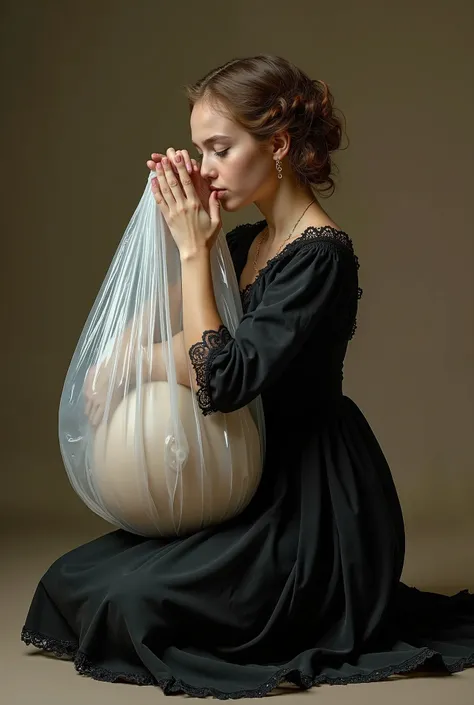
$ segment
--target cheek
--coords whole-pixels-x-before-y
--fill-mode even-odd
[[[248,190],[253,190],[256,184],[260,182],[265,175],[265,169],[263,160],[259,160],[257,156],[253,154],[242,154],[234,157],[234,159],[226,165],[226,170],[230,178],[235,185]]]
[[[237,155],[225,165],[230,176],[235,180],[240,180],[246,172],[248,168],[248,161],[243,155]]]

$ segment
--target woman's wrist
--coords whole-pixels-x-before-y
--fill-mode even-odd
[[[182,265],[194,262],[199,262],[202,260],[209,260],[210,254],[209,250],[205,246],[201,246],[190,250],[180,250],[180,260]]]

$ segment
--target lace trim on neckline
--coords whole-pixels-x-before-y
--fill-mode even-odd
[[[352,254],[355,260],[358,269],[359,265],[358,259],[354,252],[352,240],[346,232],[328,225],[324,226],[309,226],[294,240],[290,242],[277,254],[269,259],[265,265],[258,272],[256,278],[242,289],[239,288],[243,309],[246,309],[250,301],[251,295],[255,286],[274,264],[293,251],[301,242],[305,243],[316,239],[321,240],[326,238],[338,242],[348,248]],[[267,222],[263,220],[251,225],[262,225]],[[362,295],[362,291],[359,287],[358,298],[360,299]],[[256,237],[261,233],[260,229]]]

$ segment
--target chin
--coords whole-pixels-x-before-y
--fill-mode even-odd
[[[228,199],[220,201],[220,205],[221,209],[227,212],[231,212],[235,210],[237,210],[237,208],[233,207],[231,203],[230,205],[227,200]]]
[[[221,205],[221,209],[227,212],[235,212],[243,208],[245,204],[243,204],[236,199],[229,197],[220,201]]]

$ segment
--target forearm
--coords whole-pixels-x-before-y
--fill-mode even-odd
[[[151,322],[152,306],[150,301],[146,301],[141,308],[140,312],[135,314],[115,341],[111,350],[103,357],[102,365],[108,368],[116,359],[122,367],[127,365],[128,360],[132,365],[136,358],[137,346],[148,348],[150,344],[161,342],[161,328],[159,314],[155,313]],[[181,287],[179,283],[169,285],[168,294],[171,335],[175,336],[182,332],[181,313]]]
[[[177,383],[198,390],[196,376],[190,364],[189,351],[193,344],[201,342],[203,331],[208,330],[218,330],[223,323],[217,309],[214,293],[209,252],[204,249],[194,255],[181,259],[181,292],[175,290],[172,299],[174,306],[172,328],[174,332],[179,327],[178,295],[182,292],[183,324],[181,330],[172,336],[172,350],[175,364]],[[137,328],[134,329],[134,322],[139,320],[138,316],[130,321],[119,340],[115,343],[115,350],[119,363],[119,376],[123,379],[128,376],[132,384],[136,384],[137,344],[142,348],[142,367],[141,372],[143,381],[168,381],[165,363],[165,356],[167,352],[166,343],[153,342],[151,360],[148,359],[148,346],[145,342],[148,338],[150,306],[147,302],[142,313],[142,336],[138,336]],[[115,356],[111,356],[111,363]]]
[[[144,345],[149,336],[150,317],[151,307],[148,301],[143,306],[140,312],[129,320],[122,333],[117,335],[110,346],[107,346],[105,354],[101,358],[101,366],[108,368],[118,360],[119,364],[123,365],[126,359],[134,359],[137,345]]]
[[[223,323],[219,315],[215,299],[212,278],[210,256],[208,250],[204,249],[194,255],[185,258],[181,257],[182,294],[183,300],[183,326],[185,354],[188,362],[189,351],[193,344],[201,342],[204,330],[218,330]],[[198,387],[194,372],[191,377],[192,390],[197,391]]]
[[[152,303],[148,300],[143,304],[139,313],[133,316],[126,326],[116,345],[122,355],[130,344],[133,329],[133,339],[140,344],[146,345],[151,337],[154,343],[161,341],[161,330],[160,319],[156,307],[153,318],[153,322],[151,322],[152,308]],[[177,334],[182,328],[180,317],[181,307],[181,286],[179,281],[168,285],[169,318],[172,335]]]
[[[191,257],[181,258],[181,281],[183,329],[172,337],[172,348],[176,371],[177,383],[198,390],[195,374],[189,359],[189,351],[193,344],[201,342],[203,331],[208,330],[218,330],[222,322],[218,312],[214,294],[210,258],[208,250],[203,250]],[[167,352],[166,343],[154,343],[153,348],[151,367],[143,366],[145,378],[151,381],[168,381],[165,364],[165,356]]]
[[[191,383],[191,376],[189,368],[188,359],[184,339],[184,332],[181,331],[172,337],[172,352],[174,359],[177,383],[184,386],[190,387]],[[165,364],[165,356],[167,353],[167,343],[154,343],[152,351],[151,369],[144,367],[145,380],[150,381],[168,381],[168,377]]]

